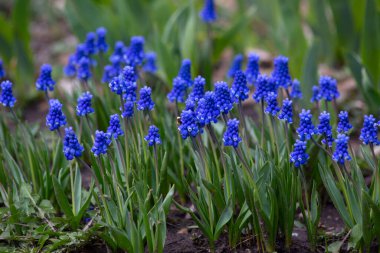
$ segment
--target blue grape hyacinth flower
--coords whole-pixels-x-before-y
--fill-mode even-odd
[[[284,101],[283,99],[283,104],[282,109],[279,115],[278,116],[279,119],[285,121],[290,124],[293,123],[293,114],[292,105],[292,101],[287,98]]]
[[[129,118],[133,117],[134,113],[134,102],[132,101],[127,101],[126,103],[125,101],[124,107],[122,107],[120,108],[122,112],[122,117],[125,118]]]
[[[183,79],[188,87],[192,86],[193,84],[193,82],[191,74],[191,63],[190,59],[184,59],[182,62],[180,69],[177,76]]]
[[[280,55],[281,56],[277,56],[274,60],[274,69],[272,73],[272,77],[274,80],[276,87],[282,87],[286,89],[287,89],[290,84],[291,86],[291,77],[289,72],[288,63],[288,58]]]
[[[161,144],[161,140],[159,132],[159,130],[155,125],[151,125],[149,128],[148,133],[144,138],[147,142],[149,146],[154,146],[160,144]]]
[[[77,103],[76,111],[78,116],[85,116],[94,112],[94,110],[92,107],[92,103],[91,101],[93,96],[92,95],[90,92],[85,92],[78,98]]]
[[[121,127],[119,116],[118,114],[112,114],[110,118],[109,126],[107,129],[107,133],[108,133],[115,139],[116,139],[120,136],[123,136],[124,134],[124,132]]]
[[[141,111],[144,110],[150,111],[154,109],[155,104],[152,99],[151,96],[152,91],[150,87],[144,86],[146,87],[141,88],[140,91],[140,98],[138,102],[137,103],[137,109]]]
[[[109,84],[109,86],[112,92],[116,93],[118,95],[122,95],[122,76],[115,76]]]
[[[77,75],[78,79],[82,81],[87,81],[92,77],[91,68],[89,67],[91,67],[90,63],[91,65],[90,59],[86,57],[82,57],[84,58],[81,58],[78,64]]]
[[[299,115],[300,120],[300,124],[297,130],[298,135],[301,141],[308,140],[312,138],[312,135],[314,135],[318,133],[317,129],[315,127],[312,122],[312,115],[309,110],[302,109],[301,113]]]
[[[47,90],[53,91],[56,82],[53,80],[51,75],[52,73],[52,69],[51,65],[47,64],[43,64],[40,69],[40,74],[37,80],[35,85],[36,85],[37,90],[44,91],[49,91]]]
[[[80,144],[75,133],[72,128],[73,127],[67,127],[69,128],[65,128],[65,134],[63,142],[63,152],[67,160],[72,160],[76,157],[80,157],[84,151],[84,147]]]
[[[89,32],[86,37],[85,44],[86,50],[88,55],[92,55],[97,53],[96,36],[97,35],[93,32]]]
[[[340,133],[347,133],[352,129],[352,125],[349,123],[348,112],[346,111],[341,111],[338,116],[339,120],[337,127],[337,132]]]
[[[130,44],[128,48],[124,57],[126,64],[132,66],[136,66],[141,65],[145,57],[144,48],[145,41],[143,36],[133,36],[132,38],[131,36]]]
[[[247,80],[245,75],[241,70],[237,70],[235,74],[231,89],[231,93],[232,97],[233,98],[235,103],[238,103],[247,99],[249,95],[249,89],[247,85]]]
[[[201,132],[201,128],[199,126],[195,111],[189,110],[183,110],[181,114],[181,123],[178,128],[179,131],[183,139],[187,139],[189,137],[196,137],[197,134]]]
[[[254,53],[249,53],[247,60],[247,65],[245,73],[247,78],[248,84],[253,85],[254,85],[257,78],[260,73],[259,70],[259,61],[260,59],[258,55]]]
[[[338,134],[336,141],[335,139],[336,144],[336,148],[335,151],[332,156],[333,160],[342,165],[346,162],[344,161],[350,161],[351,159],[351,157],[348,151],[348,145],[349,137],[344,134]]]
[[[98,27],[96,31],[97,36],[96,47],[98,51],[102,53],[106,53],[108,50],[108,45],[106,39],[107,30],[103,27]]]
[[[115,43],[114,50],[111,56],[111,57],[116,56],[120,57],[119,58],[119,59],[123,59],[125,54],[126,54],[127,50],[127,49],[122,41],[118,41],[116,42]]]
[[[115,72],[113,67],[110,65],[106,65],[104,68],[102,79],[103,84],[104,83],[108,83],[111,82],[114,76],[115,76]]]
[[[294,99],[296,98],[300,99],[302,98],[302,94],[300,82],[296,79],[294,79],[292,83],[291,88],[290,97]]]
[[[337,80],[329,76],[321,76],[319,80],[320,90],[320,94],[321,98],[325,99],[326,101],[330,101],[334,100],[340,96],[340,94],[337,88]]]
[[[216,106],[220,109],[220,113],[227,114],[232,110],[233,106],[233,101],[231,93],[227,83],[223,81],[222,81],[214,83],[215,88],[214,95],[215,93]]]
[[[13,84],[8,80],[6,80],[1,83],[1,87],[0,102],[3,106],[12,108],[14,105],[16,101],[16,99],[13,95],[12,86]]]
[[[138,78],[138,76],[134,68],[130,66],[125,66],[122,71],[122,83],[121,81],[122,91],[124,92],[126,92],[130,89],[127,87],[131,87],[137,88],[137,86],[136,82]]]
[[[106,154],[111,143],[112,142],[111,135],[110,133],[106,133],[102,131],[96,130],[95,135],[95,139],[92,149],[91,147],[91,151],[94,155],[96,157],[102,154]]]
[[[235,148],[237,148],[239,144],[242,140],[239,135],[239,120],[235,119],[229,119],[227,123],[227,128],[224,134],[223,139],[224,146],[231,146]]]
[[[173,81],[173,87],[172,89],[167,95],[168,100],[172,103],[177,102],[181,103],[185,101],[186,91],[188,86],[187,85],[185,81],[185,80],[180,77],[176,77]]]
[[[68,61],[68,62],[64,68],[63,71],[66,76],[71,77],[75,76],[76,72],[75,57],[75,55],[70,55]]]
[[[74,53],[75,57],[75,64],[79,64],[80,60],[83,58],[88,58],[88,56],[89,56],[87,51],[86,48],[85,44],[78,44],[76,48],[75,55]]]
[[[318,103],[319,102],[321,98],[320,91],[318,86],[313,86],[312,89],[312,96],[310,102],[314,103]]]
[[[203,97],[205,92],[204,89],[206,82],[205,78],[204,78],[201,76],[197,76],[194,80],[194,85],[192,90],[190,94],[189,93],[189,98],[190,98],[196,102],[197,102]]]
[[[185,101],[185,109],[183,110],[188,110],[195,111],[196,106],[196,102],[193,99],[189,98]]]
[[[203,22],[207,23],[211,23],[216,21],[217,17],[214,0],[204,0],[204,4],[203,8],[200,12],[199,15]]]
[[[50,99],[49,102],[49,111],[46,118],[46,126],[48,126],[50,131],[53,131],[58,129],[61,127],[66,125],[66,118],[63,112],[62,111],[62,105],[59,101],[58,99]]]
[[[334,140],[332,136],[332,128],[330,124],[330,113],[329,113],[325,111],[320,114],[319,119],[320,122],[317,128],[318,128],[318,134],[322,135],[323,137],[322,143],[326,144],[330,147],[331,147]]]
[[[146,72],[152,73],[156,73],[157,71],[156,58],[156,53],[152,52],[147,52],[145,55],[145,62],[143,66],[143,70]]]
[[[373,115],[365,115],[364,118],[363,126],[361,130],[361,133],[359,139],[366,145],[370,144],[373,145],[380,145],[380,142],[378,138],[377,132],[378,132],[376,120]]]
[[[212,122],[216,123],[217,121],[218,116],[220,115],[220,111],[216,104],[215,94],[213,92],[209,91],[205,93],[204,97],[199,100],[197,110],[196,108],[197,119],[201,126],[207,125],[212,123]]]
[[[0,60],[0,79],[4,78],[6,74],[4,67],[3,62],[4,61]]]
[[[252,96],[254,100],[258,103],[265,100],[265,97],[271,92],[276,92],[275,84],[272,78],[269,76],[265,74],[261,74],[263,75],[259,75],[256,81],[256,88],[254,93]]]
[[[267,105],[265,109],[265,113],[269,114],[275,117],[280,110],[280,109],[277,102],[277,94],[273,92],[270,92],[265,99]]]
[[[243,55],[239,54],[235,56],[227,73],[227,77],[229,78],[233,78],[235,77],[235,73],[240,70],[241,71],[243,59]]]
[[[299,167],[307,163],[309,156],[306,152],[307,145],[306,141],[298,140],[296,140],[293,151],[290,155],[290,160],[294,165],[295,167]]]

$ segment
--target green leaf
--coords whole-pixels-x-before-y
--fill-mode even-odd
[[[329,244],[327,249],[329,253],[339,253],[342,246],[344,242],[343,240],[338,240],[340,241],[336,241],[330,244]]]
[[[66,195],[59,182],[55,176],[53,176],[53,184],[54,190],[58,204],[63,212],[67,217],[69,219],[71,219],[73,216],[72,210],[69,203]]]
[[[76,166],[75,176],[74,185],[74,189],[72,189],[74,192],[73,206],[74,206],[73,211],[73,215],[75,216],[77,215],[79,211],[81,206],[82,190],[82,181],[81,174],[79,170],[78,166]]]
[[[233,210],[231,206],[231,202],[229,202],[224,210],[221,215],[216,225],[214,235],[214,240],[216,240],[218,239],[220,234],[223,230],[223,227],[228,223],[231,218],[233,214]]]

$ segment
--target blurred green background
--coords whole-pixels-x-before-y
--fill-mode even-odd
[[[34,98],[34,81],[40,65],[46,61],[55,66],[54,74],[56,78],[61,77],[62,67],[69,53],[74,51],[77,40],[83,40],[88,32],[102,25],[108,29],[108,41],[112,47],[115,41],[122,40],[127,43],[132,35],[143,35],[146,40],[146,48],[157,53],[161,79],[170,84],[178,69],[182,58],[190,58],[193,63],[193,74],[201,74],[210,81],[220,67],[229,64],[234,53],[246,53],[254,48],[264,50],[272,55],[282,54],[289,57],[292,77],[301,80],[305,98],[311,97],[311,86],[317,84],[320,65],[332,70],[333,75],[339,79],[340,74],[352,76],[356,83],[356,87],[368,106],[368,111],[376,113],[380,109],[380,0],[216,0],[218,21],[211,26],[212,48],[208,42],[207,27],[200,19],[198,14],[203,4],[202,0],[55,0],[46,1],[10,0],[0,2],[0,54],[5,64],[7,72],[26,101]]]

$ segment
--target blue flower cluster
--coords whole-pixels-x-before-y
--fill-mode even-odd
[[[192,86],[193,83],[191,75],[191,61],[188,59],[184,59],[182,62],[180,69],[177,76],[178,77],[183,79],[185,83],[188,87]]]
[[[298,140],[296,140],[296,142],[294,145],[294,149],[292,153],[290,155],[290,161],[295,164],[294,165],[295,167],[299,167],[307,163],[309,156],[306,152],[307,145],[306,141]]]
[[[196,106],[196,102],[193,100],[194,99],[188,98],[185,103],[185,110],[188,110],[195,111]]]
[[[348,145],[349,137],[344,134],[338,134],[336,141],[335,139],[336,144],[336,148],[335,151],[332,156],[333,160],[340,164],[344,164],[346,160],[347,161],[351,161],[351,157],[348,151]]]
[[[292,105],[292,101],[287,98],[283,101],[283,104],[282,109],[278,117],[279,119],[285,121],[290,124],[293,123],[293,114]]]
[[[144,46],[145,42],[143,37],[141,36],[133,36],[130,41],[130,45],[126,51],[126,54],[124,55],[124,59],[127,65],[133,66],[137,66],[141,65],[144,59],[145,55],[144,50]]]
[[[0,102],[3,106],[8,107],[13,107],[16,101],[16,99],[13,95],[12,86],[13,85],[10,81],[6,80],[1,83],[1,87]]]
[[[237,71],[241,70],[242,66],[243,58],[244,60],[243,55],[239,54],[235,56],[227,73],[227,77],[230,78],[234,78]]]
[[[153,109],[155,105],[151,97],[151,93],[152,91],[150,87],[144,86],[146,87],[141,88],[140,91],[140,98],[138,102],[137,103],[137,109],[141,111],[144,110],[149,111],[153,110]]]
[[[111,114],[109,126],[107,130],[107,133],[111,135],[111,137],[115,138],[116,139],[120,136],[124,135],[124,132],[121,127],[120,122],[119,115],[117,114],[113,114],[112,116]]]
[[[291,86],[291,92],[290,94],[291,98],[295,99],[296,98],[300,99],[302,98],[302,94],[300,82],[296,79],[294,79]]]
[[[320,101],[321,97],[319,91],[319,87],[317,86],[313,86],[312,89],[312,96],[310,102],[314,103],[318,103]]]
[[[78,63],[77,74],[78,79],[82,81],[87,81],[92,77],[91,68],[91,63],[89,58],[85,57],[84,57],[80,59]]]
[[[265,99],[266,103],[267,103],[267,107],[265,109],[265,113],[270,114],[275,117],[280,110],[279,106],[278,108],[277,98],[277,94],[273,92],[270,92]]]
[[[97,40],[96,45],[97,49],[99,52],[104,53],[108,51],[108,45],[106,41],[106,37],[107,31],[104,27],[99,27],[96,31],[97,36]]]
[[[145,55],[145,62],[143,68],[144,71],[147,72],[151,73],[155,73],[157,72],[156,59],[156,53],[152,52],[147,52]]]
[[[213,122],[216,123],[217,121],[218,116],[220,115],[220,111],[216,104],[216,101],[214,92],[209,91],[205,93],[204,97],[199,100],[197,109],[196,110],[197,118],[200,125],[203,126],[210,124]]]
[[[78,98],[77,103],[76,111],[78,116],[85,116],[94,112],[94,110],[92,107],[92,103],[91,101],[93,96],[92,95],[90,92],[85,92]]]
[[[340,133],[347,133],[352,129],[352,125],[349,123],[348,112],[346,111],[341,111],[338,116],[339,120],[337,127],[337,132]]]
[[[259,68],[259,61],[260,59],[258,55],[254,53],[249,53],[248,56],[247,61],[247,65],[245,73],[247,80],[248,84],[253,85],[255,84],[256,80],[260,73]]]
[[[215,84],[215,92],[214,90],[215,95],[216,105],[219,109],[220,113],[227,114],[228,114],[228,112],[232,110],[233,106],[233,102],[230,90],[227,83],[225,82],[221,81],[216,83]]]
[[[129,101],[125,102],[124,107],[125,108],[121,108],[122,113],[122,117],[125,118],[131,118],[134,114],[134,102]]]
[[[204,89],[206,82],[206,81],[203,77],[199,76],[194,79],[194,85],[192,91],[189,95],[190,96],[188,97],[197,102],[198,101],[204,96]]]
[[[317,134],[318,132],[312,122],[312,115],[309,110],[302,109],[301,113],[299,115],[300,120],[300,124],[297,130],[298,135],[301,141],[308,140],[312,138],[312,135]]]
[[[329,113],[325,111],[321,113],[319,117],[319,122],[320,122],[317,128],[318,128],[318,134],[322,135],[323,137],[322,143],[326,144],[330,147],[331,147],[334,140],[334,139],[332,136],[332,128],[330,124],[330,113]]]
[[[185,101],[186,91],[188,86],[187,85],[186,81],[182,78],[178,76],[173,80],[173,87],[171,91],[172,92],[169,92],[167,96],[168,100],[172,103],[175,102],[179,102],[181,103]]]
[[[253,95],[253,99],[258,103],[265,100],[265,97],[271,92],[276,92],[275,84],[272,78],[265,74],[261,75],[259,75],[256,81],[256,87],[255,91]]]
[[[0,79],[4,78],[6,74],[3,64],[3,62],[4,61],[0,60]]]
[[[334,100],[340,96],[339,92],[337,88],[337,81],[331,77],[327,76],[321,76],[319,80],[320,92],[320,97],[326,100],[326,101],[330,101]]]
[[[197,118],[195,112],[191,110],[183,110],[181,114],[181,123],[178,129],[183,139],[187,139],[189,137],[195,137],[200,131],[201,133],[201,128],[199,127]]]
[[[75,133],[72,128],[73,127],[67,127],[69,128],[65,128],[65,134],[63,142],[63,152],[67,160],[72,160],[76,157],[80,157],[81,156],[83,151],[84,151],[84,147],[80,144]]]
[[[224,134],[223,139],[224,145],[227,146],[231,146],[235,148],[237,148],[239,144],[242,140],[239,135],[239,121],[236,119],[229,119],[227,123],[227,129]]]
[[[367,145],[370,144],[376,145],[380,145],[380,142],[378,138],[377,133],[378,132],[376,118],[375,119],[373,115],[365,115],[364,118],[363,128],[361,129],[361,133],[359,138],[363,143]]]
[[[159,130],[155,125],[151,125],[149,128],[148,133],[145,137],[145,141],[147,141],[149,146],[154,146],[160,144],[161,144],[161,140],[159,132]]]
[[[291,77],[289,73],[288,62],[288,58],[280,55],[281,56],[277,56],[274,60],[274,69],[272,73],[272,77],[275,83],[275,88],[282,87],[286,89],[287,89],[290,84],[291,86]]]
[[[37,90],[43,91],[47,91],[48,90],[53,91],[56,82],[53,80],[51,75],[52,71],[52,67],[48,64],[43,64],[41,67],[40,71],[40,75],[37,80],[36,82],[36,86]]]
[[[205,0],[203,9],[200,11],[199,15],[203,22],[207,23],[211,23],[215,21],[217,19],[217,15],[216,14],[214,0]]]
[[[66,118],[62,111],[62,105],[59,101],[58,99],[50,99],[49,102],[49,111],[46,118],[46,126],[48,126],[50,131],[53,131],[58,129],[62,126],[66,125]]]
[[[94,155],[96,157],[102,154],[106,154],[109,146],[111,143],[112,142],[111,135],[110,133],[106,133],[102,131],[96,130],[95,135],[95,139],[93,147],[92,146],[91,151]]]
[[[241,70],[237,70],[234,75],[234,79],[232,84],[231,91],[232,98],[233,98],[235,103],[238,103],[247,99],[249,95],[249,89],[247,85],[247,80],[245,75]]]

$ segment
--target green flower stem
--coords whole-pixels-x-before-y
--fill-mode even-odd
[[[265,120],[264,105],[264,101],[262,98],[261,103],[261,117],[262,121],[261,134],[261,146],[264,151],[265,140],[264,142],[264,139],[265,124]]]
[[[158,163],[157,148],[155,144],[153,147],[154,158],[155,170],[155,183],[156,191],[158,194],[159,186],[159,172]]]

